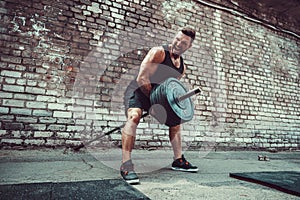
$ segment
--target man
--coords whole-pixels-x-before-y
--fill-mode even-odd
[[[131,160],[131,153],[135,143],[136,130],[141,118],[143,111],[149,111],[151,106],[149,97],[152,89],[158,84],[159,84],[166,80],[167,78],[172,77],[180,79],[184,74],[186,70],[186,66],[185,66],[181,55],[192,46],[192,43],[195,38],[195,30],[188,28],[183,28],[175,36],[171,44],[152,48],[149,51],[142,62],[136,79],[131,82],[125,93],[124,101],[126,109],[127,121],[122,131],[122,164],[120,168],[120,172],[125,181],[131,184],[139,183],[139,179],[133,168],[133,164]],[[194,172],[198,171],[197,167],[192,165],[188,162],[186,160],[182,154],[181,137],[181,132],[180,134],[181,125],[176,125],[178,126],[169,127],[169,136],[174,154],[174,161],[172,164],[172,169],[181,171]]]

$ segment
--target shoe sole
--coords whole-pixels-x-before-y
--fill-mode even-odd
[[[186,169],[174,167],[172,167],[172,170],[177,171],[190,172],[196,172],[199,170],[197,169]]]
[[[133,184],[139,184],[139,179],[135,179],[133,180],[125,180],[127,183],[132,185]]]

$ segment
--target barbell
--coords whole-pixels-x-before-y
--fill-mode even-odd
[[[175,126],[191,120],[194,114],[194,107],[192,101],[190,97],[195,94],[200,93],[200,89],[198,88],[192,90],[188,92],[182,83],[177,79],[173,78],[169,78],[161,84],[157,85],[152,91],[150,95],[150,101],[151,105],[150,114],[155,118],[162,124],[169,126]]]
[[[159,121],[159,123],[164,124],[168,126],[175,126],[191,120],[194,114],[194,107],[192,101],[190,97],[201,92],[200,88],[196,88],[190,91],[188,91],[181,82],[177,79],[171,77],[166,80],[162,83],[155,86],[152,90],[150,94],[150,99],[151,107],[149,112],[142,114],[141,119],[149,115],[149,114]],[[108,135],[123,128],[126,124],[122,124],[122,125],[111,130],[89,141],[84,144],[82,143],[74,148],[73,148],[76,152],[83,147]]]

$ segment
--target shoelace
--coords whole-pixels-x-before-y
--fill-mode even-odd
[[[185,165],[189,165],[189,162],[187,161],[186,160],[183,156],[179,161],[181,163],[185,162],[184,163]]]

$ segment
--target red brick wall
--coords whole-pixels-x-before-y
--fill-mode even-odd
[[[202,95],[193,98],[195,106],[195,115],[193,120],[182,125],[183,142],[186,146],[197,149],[208,147],[220,149],[263,149],[267,148],[288,149],[299,149],[300,128],[299,55],[299,37],[276,31],[228,12],[201,4],[196,1],[147,1],[125,0],[102,1],[84,0],[23,1],[3,0],[1,4],[1,33],[0,37],[1,53],[0,67],[1,71],[0,131],[1,147],[18,148],[73,146],[122,124],[125,120],[124,109],[122,105],[122,96],[127,84],[134,76],[143,57],[150,47],[170,42],[179,27],[187,25],[192,26],[197,30],[197,37],[191,50],[184,56],[188,67],[186,76],[182,81],[189,88],[202,87]],[[167,127],[159,124],[152,118],[148,117],[139,125],[136,148],[159,147],[170,147]],[[99,142],[115,146],[120,144],[120,133],[115,133]]]

